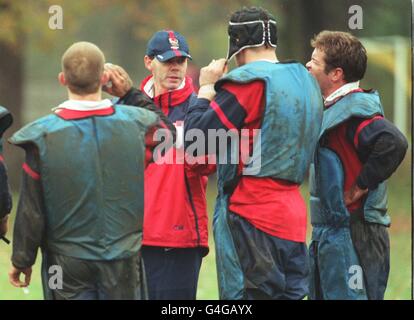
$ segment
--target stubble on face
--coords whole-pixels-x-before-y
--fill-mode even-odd
[[[161,62],[156,59],[153,60],[152,65],[152,71],[154,78],[155,85],[158,87],[158,95],[168,91],[177,89],[181,84],[186,74],[187,66],[187,58],[174,58],[166,62]]]
[[[315,48],[312,54],[310,61],[305,65],[308,70],[315,78],[319,84],[322,93],[325,97],[325,93],[329,90],[330,86],[330,82],[328,74],[325,71],[326,66],[325,59],[325,53],[320,48]]]

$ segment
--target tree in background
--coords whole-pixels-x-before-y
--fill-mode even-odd
[[[63,4],[63,1],[49,0],[40,0],[34,1],[24,0],[20,1],[4,0],[0,0],[0,104],[6,107],[12,112],[14,119],[14,124],[4,137],[5,141],[16,129],[21,127],[24,101],[24,86],[25,82],[24,75],[26,46],[28,39],[35,39],[39,47],[46,51],[57,41],[59,36],[58,32],[48,29],[48,22],[50,17],[49,12],[49,6]],[[65,9],[65,20],[69,30],[75,31],[77,26],[75,22],[78,15],[90,12],[92,7],[90,3],[86,1],[64,1]],[[21,153],[16,152],[15,147],[11,153],[8,145],[4,143],[6,156],[6,160],[8,164],[10,173],[10,182],[13,187],[17,186],[20,166],[21,162]]]
[[[21,127],[24,103],[26,52],[28,42],[35,44],[45,55],[59,43],[67,40],[62,38],[61,30],[52,30],[47,26],[50,18],[49,8],[53,5],[59,5],[63,8],[64,24],[64,37],[73,36],[92,15],[98,16],[102,11],[122,12],[115,23],[120,24],[120,31],[115,44],[126,63],[136,63],[137,57],[132,55],[127,44],[135,39],[140,40],[147,40],[155,30],[162,29],[166,27],[185,29],[194,32],[195,21],[191,17],[205,16],[205,24],[209,22],[214,14],[215,7],[219,6],[224,9],[230,5],[245,5],[249,1],[230,1],[224,4],[219,1],[208,1],[199,2],[187,0],[180,1],[120,0],[115,2],[107,0],[77,1],[49,0],[39,0],[35,1],[23,0],[19,1],[5,0],[0,0],[0,104],[6,107],[12,112],[15,122],[4,138],[7,139],[16,129]],[[14,149],[11,153],[9,146],[5,142],[5,151],[10,173],[10,179],[12,187],[17,188],[22,154]],[[106,21],[104,21],[100,28],[105,28]],[[197,29],[198,36],[202,36]]]
[[[356,0],[211,0],[119,0],[115,1],[105,0],[76,1],[60,0],[0,0],[0,104],[4,105],[13,113],[15,120],[14,126],[6,133],[9,135],[22,125],[23,106],[30,104],[24,101],[25,81],[28,77],[26,71],[28,60],[28,48],[36,47],[45,61],[36,66],[36,73],[30,73],[30,81],[36,81],[41,70],[48,77],[56,75],[57,65],[49,66],[50,52],[57,52],[56,48],[67,47],[71,42],[82,40],[96,41],[99,45],[112,50],[117,58],[116,62],[137,73],[140,79],[143,75],[142,58],[144,54],[147,40],[157,30],[168,28],[175,29],[185,35],[190,45],[195,64],[200,68],[213,58],[224,57],[227,51],[227,22],[231,12],[245,6],[262,6],[272,12],[277,20],[279,31],[278,55],[281,60],[294,59],[304,63],[308,60],[311,53],[310,38],[323,29],[340,30],[348,30],[349,6],[357,4],[364,8],[364,29],[352,31],[357,36],[387,35],[400,34],[409,37],[411,4],[408,0],[389,1],[385,0],[370,1]],[[10,169],[12,186],[17,188],[21,159],[21,154],[15,151],[9,152],[6,144],[6,158]],[[53,5],[61,5],[64,15],[64,30],[52,30],[47,26],[50,17],[49,7]]]

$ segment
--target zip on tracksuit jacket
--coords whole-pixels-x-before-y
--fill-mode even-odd
[[[145,172],[145,209],[143,245],[174,248],[187,248],[202,247],[208,249],[208,221],[206,199],[207,175],[213,170],[215,166],[197,165],[191,166],[183,162],[184,152],[183,146],[178,142],[174,148],[169,150],[163,157],[173,159],[173,163],[159,163],[153,162],[149,164]],[[154,102],[177,128],[177,136],[184,131],[178,129],[183,126],[183,121],[191,100],[196,98],[191,78],[186,77],[183,85],[176,90],[170,91],[152,98]],[[152,85],[152,76],[148,76],[141,82],[141,90],[149,96]],[[134,96],[138,90],[133,88],[121,99],[123,103],[133,104]]]

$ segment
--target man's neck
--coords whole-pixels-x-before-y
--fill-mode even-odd
[[[273,50],[261,50],[263,51],[250,50],[246,49],[245,56],[245,62],[248,63],[253,62],[259,60],[263,60],[278,61],[277,56],[275,51]]]
[[[155,82],[154,81],[153,87],[154,93],[154,97],[156,97],[169,91],[169,90],[163,87]]]
[[[333,85],[329,88],[325,90],[324,91],[322,94],[323,98],[326,99],[328,97],[337,90],[341,87],[347,83],[341,83],[339,84],[335,84]]]
[[[101,101],[102,99],[102,94],[101,90],[95,93],[84,95],[79,95],[74,93],[69,90],[68,91],[68,96],[69,100],[89,101]]]

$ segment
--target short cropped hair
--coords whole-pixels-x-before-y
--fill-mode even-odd
[[[70,46],[63,55],[61,60],[62,70],[65,76],[70,91],[76,94],[82,95],[91,94],[97,92],[101,83],[101,78],[104,69],[105,57],[102,51],[94,44],[87,42],[78,42]]]
[[[311,40],[311,45],[313,48],[317,48],[325,53],[325,73],[327,73],[333,69],[339,67],[343,69],[344,75],[344,80],[347,82],[354,82],[362,79],[365,74],[367,66],[367,56],[366,49],[358,39],[350,33],[337,31],[322,31]]]

